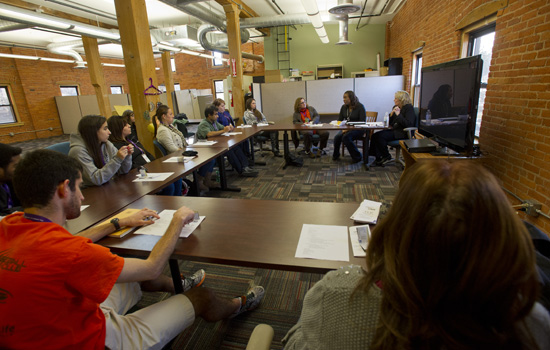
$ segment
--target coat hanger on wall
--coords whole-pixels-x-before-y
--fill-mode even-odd
[[[153,85],[152,78],[149,78],[150,82],[150,86],[148,88],[144,90],[144,95],[159,95],[163,93],[163,92],[159,90],[156,86]]]

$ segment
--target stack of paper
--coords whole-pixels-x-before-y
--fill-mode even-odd
[[[213,145],[218,142],[216,141],[199,140],[191,145],[189,146],[193,147],[208,146],[209,146]]]
[[[226,132],[221,135],[228,136],[240,135],[243,133],[241,132]]]
[[[196,156],[189,157],[187,156],[180,156],[178,157],[171,157],[163,161],[163,163],[168,163],[187,162],[194,158],[196,158]]]
[[[365,122],[367,123],[356,125],[354,126],[356,127],[369,128],[380,127],[384,127],[384,123],[382,122]]]
[[[270,124],[266,123],[257,123],[257,126],[267,126]]]
[[[358,209],[354,212],[350,218],[356,222],[365,223],[369,223],[376,224],[379,215],[380,209],[382,203],[368,200],[364,200],[360,205]]]
[[[135,230],[135,234],[141,234],[159,236],[163,236],[170,224],[173,216],[176,210],[164,210],[158,214],[160,218],[156,220],[154,224],[142,227],[136,231]],[[180,233],[179,237],[184,238],[188,237],[200,224],[205,218],[205,216],[199,216],[199,218],[188,224],[183,227]]]
[[[250,128],[253,126],[251,125],[240,125],[235,128]]]

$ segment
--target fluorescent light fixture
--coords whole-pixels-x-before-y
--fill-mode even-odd
[[[322,43],[329,43],[329,40],[323,25],[323,22],[318,9],[317,5],[316,0],[301,0],[303,6],[307,13],[309,18],[319,37]]]
[[[102,63],[103,66],[116,67],[125,68],[125,65],[124,64],[120,64],[106,63]]]
[[[321,16],[309,16],[310,21],[314,28],[319,28],[323,27],[323,23],[320,17]]]
[[[38,13],[34,14],[28,14],[17,10],[17,8],[11,9],[6,5],[0,3],[0,16],[7,20],[14,20],[24,22],[31,25],[41,25],[57,29],[68,29],[72,26],[70,24],[58,21],[52,19],[46,18],[46,16]],[[51,16],[47,16],[47,17],[55,18]]]
[[[77,61],[73,60],[61,59],[53,58],[43,57],[39,57],[39,60],[42,61],[56,62],[65,63],[77,63]],[[79,60],[78,62],[80,62]]]
[[[12,54],[8,54],[0,53],[0,57],[10,58],[19,59],[35,60],[39,60],[39,57],[33,56],[28,56]]]
[[[112,39],[113,40],[118,40],[120,39],[120,35],[112,32],[109,30],[104,29],[100,28],[91,28],[90,26],[84,27],[76,25],[75,27],[70,30],[80,34],[89,35],[95,37]]]

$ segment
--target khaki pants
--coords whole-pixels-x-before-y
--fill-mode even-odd
[[[105,345],[107,349],[160,349],[167,343],[174,338],[186,328],[193,324],[195,317],[193,306],[187,297],[181,294],[173,296],[168,299],[139,310],[126,316],[126,312],[140,300],[142,295],[139,283],[116,283],[108,297],[100,306],[105,316],[106,322],[106,336]]]

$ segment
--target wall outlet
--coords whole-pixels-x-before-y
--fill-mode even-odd
[[[525,203],[526,204],[528,205],[525,209],[526,214],[535,217],[539,215],[540,214],[536,211],[538,210],[541,210],[542,207],[541,203],[538,202],[534,200],[526,200]]]

